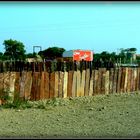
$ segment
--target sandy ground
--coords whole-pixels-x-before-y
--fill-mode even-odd
[[[44,101],[35,102],[31,105],[36,104],[36,107],[15,109],[5,108],[1,107],[0,112],[0,137],[5,138],[9,137],[10,138],[70,138],[140,138],[140,94],[136,93],[134,94],[117,94],[103,95],[99,95],[88,97],[78,97],[67,99],[57,99],[49,104]],[[37,107],[37,104],[40,104],[40,106]],[[41,109],[41,104],[42,106],[43,109]]]

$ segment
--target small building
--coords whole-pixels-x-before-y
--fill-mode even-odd
[[[63,56],[62,54],[63,58],[67,58],[68,60],[68,58],[74,61],[83,61],[81,60],[88,61],[92,61],[93,59],[93,51],[89,50],[69,50],[71,51],[67,51],[63,52]]]
[[[26,61],[29,62],[43,62],[43,58],[42,60],[41,56],[37,55],[33,58],[26,58]]]

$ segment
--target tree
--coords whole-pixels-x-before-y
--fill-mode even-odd
[[[36,57],[37,54],[35,53],[27,53],[26,56],[26,58],[32,58]]]
[[[0,60],[3,60],[4,59],[3,54],[4,53],[0,52]]]
[[[5,49],[4,56],[7,58],[5,59],[12,60],[10,59],[15,60],[25,60],[26,57],[25,52],[26,52],[24,48],[25,48],[24,44],[22,42],[10,39],[8,40],[4,40],[3,46],[4,44],[5,47]]]
[[[57,57],[62,57],[62,55],[65,50],[64,48],[54,47],[49,47],[49,48],[39,52],[38,54],[43,58],[46,58],[53,59]]]
[[[134,52],[138,51],[137,50],[136,48],[129,48],[129,51]]]

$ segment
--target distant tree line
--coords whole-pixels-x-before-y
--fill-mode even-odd
[[[38,52],[39,53],[26,53],[25,46],[22,42],[15,40],[10,39],[8,40],[4,40],[3,44],[5,47],[4,46],[5,51],[4,53],[0,52],[0,60],[4,61],[7,60],[21,60],[25,61],[27,57],[28,58],[35,58],[39,56],[42,60],[47,59],[54,60],[55,58],[62,57],[62,55],[65,50],[64,48],[58,47],[57,46],[49,47],[43,50]],[[125,49],[121,48],[119,53],[114,52],[110,53],[106,51],[99,53],[94,52],[93,57],[93,61],[98,65],[112,65],[116,63],[132,63],[140,62],[140,57],[136,57],[136,59],[133,59],[133,55],[136,54],[137,49],[135,48],[129,48]]]

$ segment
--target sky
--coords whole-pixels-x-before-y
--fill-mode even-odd
[[[16,2],[12,1],[10,2],[0,2],[0,51],[3,52],[5,51],[3,44],[4,40],[13,39],[22,42],[25,46],[26,53],[33,53],[33,46],[41,46],[42,50],[55,46],[63,48],[66,50],[82,49],[83,50],[91,50],[95,53],[100,53],[106,51],[110,53],[114,52],[118,53],[121,48],[137,48],[137,53],[140,53],[140,2],[115,2],[111,1],[95,2],[89,1],[91,2],[75,2],[53,1],[51,2],[47,1],[39,2],[35,1],[27,2]],[[40,48],[35,48],[35,52],[40,51]]]

